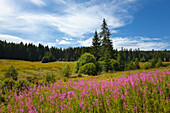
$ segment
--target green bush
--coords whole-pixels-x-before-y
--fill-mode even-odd
[[[48,63],[49,61],[49,57],[45,56],[42,58],[42,63]]]
[[[13,80],[17,80],[18,74],[18,73],[14,66],[12,64],[8,69],[6,73],[5,74],[5,78],[12,78]]]
[[[35,83],[40,79],[36,76],[28,76],[26,77],[27,81],[29,81],[31,83]]]
[[[1,88],[5,88],[6,87],[10,89],[12,89],[12,88],[15,84],[15,80],[14,80],[11,78],[6,78],[2,83]]]
[[[150,68],[154,68],[156,65],[157,61],[154,57],[152,60],[151,58],[150,64]]]
[[[80,74],[81,73],[91,75],[96,75],[97,73],[97,69],[95,64],[93,63],[88,63],[86,64],[81,67],[80,68],[78,73]]]
[[[144,65],[144,69],[148,69],[151,68],[151,64],[149,63],[148,63]]]
[[[30,86],[30,82],[26,80],[22,79],[24,80],[19,80],[16,82],[14,87],[19,90],[23,90],[29,87]]]
[[[159,68],[157,67],[162,67],[163,66],[162,61],[159,57],[157,64],[156,62],[156,67]]]
[[[56,81],[55,78],[54,74],[52,73],[47,73],[46,78],[46,82],[50,83],[49,82],[55,83],[54,82]]]
[[[77,73],[81,66],[82,66],[88,63],[92,63],[96,64],[96,59],[92,54],[88,53],[85,53],[82,55],[81,56],[76,63],[76,68],[75,72]]]
[[[61,76],[68,77],[70,76],[70,66],[68,64],[62,69],[61,74]]]

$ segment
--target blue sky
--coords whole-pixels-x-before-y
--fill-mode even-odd
[[[134,49],[139,48],[143,50],[149,50],[153,49],[158,50],[170,49],[170,0],[0,0],[0,40],[5,40],[9,42],[13,42],[17,43],[21,42],[28,43],[33,43],[37,45],[40,43],[46,45],[65,48],[70,47],[86,46],[90,46],[95,31],[96,29],[99,33],[102,22],[103,18],[105,18],[112,33],[111,37],[113,44],[114,48],[120,49],[121,47]]]

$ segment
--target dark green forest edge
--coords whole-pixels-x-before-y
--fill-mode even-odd
[[[85,68],[87,68],[92,69],[89,67],[92,67],[98,70],[91,75],[95,75],[98,73],[102,72],[115,71],[119,71],[135,69],[139,69],[139,62],[146,62],[150,61],[151,62],[145,65],[146,70],[148,68],[158,67],[162,66],[162,61],[170,61],[170,52],[169,50],[159,51],[142,51],[139,49],[131,50],[133,49],[126,49],[122,48],[119,52],[117,49],[114,49],[110,38],[111,34],[106,22],[104,18],[103,20],[103,24],[101,26],[101,32],[98,33],[96,30],[95,33],[91,47],[81,47],[69,48],[65,49],[53,47],[49,48],[48,46],[42,46],[44,45],[40,44],[37,46],[31,43],[27,44],[23,44],[22,42],[18,44],[12,43],[8,43],[5,41],[0,41],[0,59],[13,59],[17,60],[36,61],[42,61],[42,63],[44,63],[56,61],[76,61],[78,60],[76,68],[75,72],[80,72],[79,69],[83,72]],[[81,59],[83,61],[77,59],[82,55],[83,55]],[[84,72],[84,73],[91,74],[91,73],[87,72]],[[86,65],[88,64],[86,63],[92,63],[90,64]],[[84,68],[79,68],[82,67],[83,66]],[[84,55],[82,54],[87,53]],[[86,54],[89,53],[91,54]],[[83,65],[86,64],[85,66]]]

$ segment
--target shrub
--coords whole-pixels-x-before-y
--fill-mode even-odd
[[[29,87],[30,86],[30,82],[26,80],[22,79],[24,80],[19,80],[16,82],[14,87],[19,90],[24,90],[24,89]]]
[[[48,63],[49,61],[49,57],[45,56],[42,58],[42,63]]]
[[[36,76],[28,76],[26,77],[27,81],[29,81],[31,83],[35,83],[40,79]]]
[[[140,62],[145,62],[146,60],[144,57],[144,55],[140,60]]]
[[[78,73],[80,74],[81,73],[91,75],[96,75],[97,73],[97,69],[95,64],[93,63],[88,63],[84,65],[80,68]]]
[[[150,63],[150,67],[153,68],[156,66],[157,61],[154,57],[153,59],[151,59]]]
[[[15,84],[15,80],[14,80],[11,78],[6,78],[3,82],[1,86],[1,88],[5,88],[6,87],[10,89],[12,89],[12,88]]]
[[[159,57],[157,64],[156,62],[156,67],[159,68],[157,67],[162,67],[163,66],[162,61]]]
[[[49,82],[55,83],[53,82],[57,81],[55,79],[55,77],[53,73],[49,74],[51,73],[47,73],[46,78],[46,82],[50,83]]]
[[[76,68],[75,72],[77,73],[81,66],[82,66],[88,63],[92,63],[96,64],[96,59],[92,54],[88,53],[85,53],[82,55],[81,56],[76,63]]]
[[[62,69],[61,74],[61,76],[68,77],[70,76],[70,68],[68,64]]]
[[[78,62],[74,62],[76,63],[75,67],[74,72],[77,73],[79,69],[79,65]]]
[[[134,61],[135,69],[140,69],[138,58],[135,58],[135,63]]]
[[[151,67],[150,63],[148,63],[144,65],[144,69],[148,69],[151,68]]]
[[[18,73],[14,66],[12,64],[8,69],[6,73],[5,74],[5,78],[12,78],[13,80],[17,80]]]

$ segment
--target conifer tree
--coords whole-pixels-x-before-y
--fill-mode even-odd
[[[101,27],[102,31],[100,32],[101,44],[102,42],[101,53],[104,55],[109,55],[110,58],[114,57],[113,56],[113,48],[112,43],[110,39],[110,34],[111,36],[110,31],[107,26],[107,24],[104,18],[103,20],[102,29]]]
[[[99,38],[98,35],[97,31],[95,31],[95,33],[92,43],[92,53],[96,58],[96,60],[98,60],[100,56],[100,47],[101,43]]]

